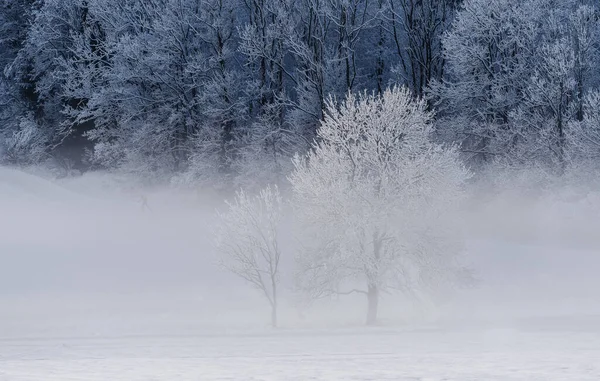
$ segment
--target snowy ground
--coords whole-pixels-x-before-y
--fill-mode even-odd
[[[278,332],[273,334],[170,337],[58,338],[39,340],[16,339],[0,341],[0,379],[4,381],[77,380],[117,381],[182,380],[581,380],[600,380],[600,339],[598,331],[577,330],[500,329],[442,330],[434,329],[394,330],[381,328],[376,330]]]
[[[233,278],[217,270],[207,245],[210,208],[176,202],[183,198],[149,195],[150,210],[141,209],[138,194],[132,193],[124,199],[108,197],[109,189],[93,194],[82,183],[72,184],[68,190],[42,179],[0,168],[0,381],[84,381],[323,380],[600,380],[600,259],[593,239],[584,247],[571,247],[539,238],[544,231],[561,232],[594,230],[599,225],[589,219],[583,224],[570,217],[562,226],[560,218],[544,209],[547,225],[537,224],[535,215],[527,223],[535,225],[537,241],[527,239],[527,230],[514,217],[509,224],[520,234],[521,243],[510,242],[510,237],[487,237],[468,243],[473,265],[482,281],[479,287],[448,300],[437,310],[413,311],[405,299],[389,298],[382,300],[381,316],[385,326],[369,329],[362,327],[364,300],[333,301],[301,317],[288,302],[280,315],[284,328],[274,331],[265,327],[269,310],[255,293]],[[478,226],[485,230],[488,220]],[[490,211],[490,219],[499,212]]]

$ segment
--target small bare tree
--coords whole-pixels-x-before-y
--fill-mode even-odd
[[[228,210],[224,213],[219,214],[220,222],[216,230],[217,248],[220,258],[220,263],[224,268],[242,278],[249,284],[259,290],[268,301],[271,307],[271,323],[273,327],[277,327],[279,267],[281,255],[279,243],[279,227],[282,215],[282,199],[277,186],[268,186],[255,196],[249,196],[242,189],[237,193],[233,202],[227,202]]]

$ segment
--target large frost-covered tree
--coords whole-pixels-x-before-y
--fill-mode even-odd
[[[375,324],[377,317],[377,308],[381,293],[396,289],[410,291],[433,282],[454,281],[458,267],[457,258],[461,251],[460,236],[450,229],[468,172],[461,163],[455,148],[432,143],[432,118],[423,100],[413,100],[409,90],[394,87],[379,95],[349,95],[343,103],[329,101],[325,118],[317,132],[317,140],[309,154],[294,158],[295,170],[290,177],[296,209],[305,229],[305,248],[298,256],[300,288],[315,297],[355,292],[365,294],[368,300],[367,324]]]
[[[109,165],[127,166],[137,172],[171,171],[185,168],[188,159],[193,156],[194,141],[204,149],[203,154],[213,160],[215,166],[227,166],[227,145],[232,139],[231,134],[240,109],[234,75],[230,71],[233,50],[232,41],[234,30],[231,4],[226,1],[174,1],[132,2],[127,7],[138,10],[133,14],[119,13],[111,14],[112,22],[122,25],[121,33],[113,35],[111,47],[111,64],[106,72],[104,81],[94,94],[84,115],[95,121],[97,128],[88,135],[96,142],[95,159]],[[211,138],[218,140],[213,146]]]
[[[0,111],[8,111],[13,117],[3,127],[12,131],[6,140],[6,148],[9,160],[14,163],[34,163],[45,158],[70,132],[62,112],[70,100],[64,96],[63,88],[64,80],[61,69],[60,60],[71,56],[74,36],[84,28],[85,8],[85,1],[71,0],[63,2],[50,1],[40,2],[26,1],[4,2],[0,12],[8,20],[2,20],[3,26],[8,28],[27,25],[27,29],[19,31],[12,29],[3,33],[10,48],[2,53],[12,57],[3,63],[4,78],[9,81],[0,84],[1,90],[8,91],[0,97],[8,101],[7,108]]]
[[[34,95],[32,91],[32,86],[27,77],[27,69],[20,70],[14,67],[13,64],[27,36],[27,28],[32,9],[33,0],[21,0],[17,1],[6,1],[0,2],[0,161],[18,162],[22,160],[35,160],[37,149],[29,150],[30,137],[36,142],[40,141],[23,131],[20,124],[31,120],[30,114],[34,106]],[[20,149],[24,144],[27,146],[24,151]]]
[[[463,141],[463,151],[474,157],[485,161],[504,152],[505,132],[510,132],[508,127],[510,112],[515,109],[524,96],[526,83],[532,72],[533,57],[529,57],[535,49],[537,20],[527,9],[527,2],[516,3],[509,0],[467,0],[459,13],[450,31],[444,38],[444,52],[447,62],[447,79],[442,83],[435,83],[431,90],[442,117],[442,132],[449,135],[449,139]]]
[[[583,98],[588,91],[596,86],[594,78],[599,67],[598,54],[598,9],[578,1],[528,0],[517,2],[506,0],[467,0],[443,41],[447,72],[445,81],[433,83],[430,94],[440,114],[439,130],[450,139],[462,142],[463,151],[471,162],[499,162],[509,165],[541,165],[561,171],[565,168],[567,157],[565,141],[565,130],[570,120],[583,118]]]
[[[39,136],[45,138],[46,150],[50,153],[55,148],[65,146],[73,150],[74,137],[81,137],[81,128],[87,127],[76,122],[70,111],[78,111],[89,100],[89,91],[85,85],[96,80],[98,66],[106,56],[103,46],[104,31],[101,24],[94,19],[94,9],[105,1],[91,2],[84,0],[75,0],[59,1],[50,0],[35,3],[30,26],[25,40],[11,68],[16,73],[23,73],[34,89],[36,107],[29,122],[20,124],[29,130],[38,125]],[[64,151],[60,153],[61,158],[68,158],[69,152]]]
[[[600,157],[600,91],[595,91],[588,94],[585,98],[583,104],[583,120],[575,120],[570,123],[567,130],[566,137],[571,161],[578,164],[583,169],[587,171],[597,169]]]
[[[388,31],[393,42],[393,50],[399,57],[397,66],[394,70],[409,87],[419,96],[423,95],[427,87],[432,80],[440,80],[443,76],[445,60],[442,51],[442,38],[454,16],[458,1],[454,0],[387,0],[382,10],[382,16],[386,21],[384,26]]]

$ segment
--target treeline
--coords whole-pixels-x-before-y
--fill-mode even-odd
[[[576,164],[593,164],[600,152],[600,12],[594,0],[83,0],[2,0],[0,7],[0,133],[0,162],[13,165],[53,163],[68,169],[110,168],[146,176],[166,175],[183,182],[205,181],[223,185],[276,182],[290,171],[292,154],[307,150],[321,121],[329,96],[344,98],[350,92],[382,93],[390,85],[404,85],[417,97],[425,97],[429,108],[436,113],[435,138],[459,144],[466,161],[474,167],[494,163],[505,165],[536,165],[560,173]]]

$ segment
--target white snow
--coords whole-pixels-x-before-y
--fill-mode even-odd
[[[8,381],[37,381],[96,380],[100,381],[197,380],[507,380],[600,380],[600,339],[598,331],[517,329],[495,330],[417,330],[367,329],[346,331],[281,332],[257,335],[161,337],[79,338],[58,338],[43,340],[0,340],[0,379]]]

